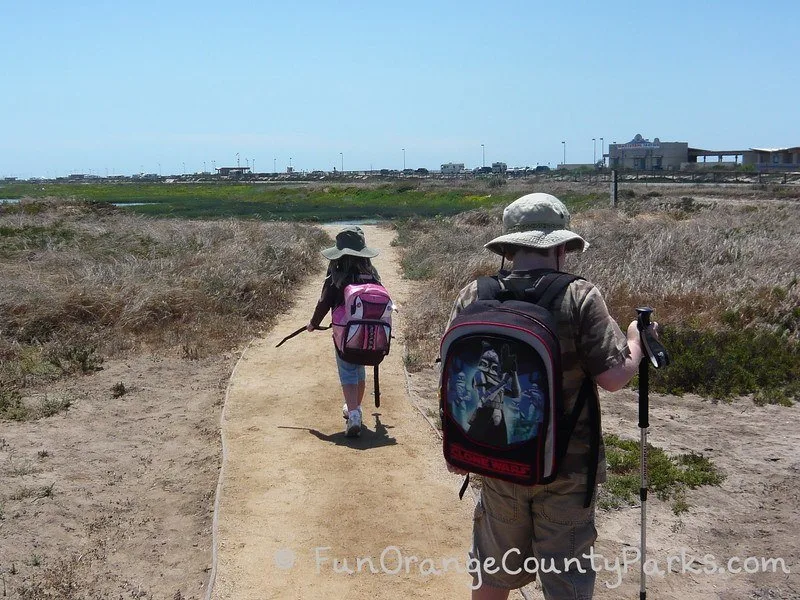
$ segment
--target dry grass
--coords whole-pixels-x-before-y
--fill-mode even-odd
[[[800,334],[800,206],[794,201],[781,202],[765,194],[732,203],[719,199],[696,202],[685,188],[677,190],[666,189],[626,203],[623,210],[590,210],[574,214],[572,226],[591,243],[591,249],[581,256],[570,255],[565,269],[583,275],[602,290],[614,318],[624,326],[635,317],[634,307],[647,304],[657,308],[656,319],[675,328],[713,332],[718,329],[766,333],[796,349]],[[409,277],[426,280],[420,301],[409,323],[409,367],[419,367],[432,362],[438,351],[438,342],[458,289],[477,276],[495,272],[500,267],[500,259],[482,248],[484,243],[501,232],[501,210],[482,210],[435,222],[406,223],[400,227],[404,266]]]
[[[215,221],[158,220],[137,217],[106,209],[99,212],[87,206],[44,203],[31,207],[8,207],[0,209],[0,264],[4,280],[0,292],[0,383],[6,390],[69,373],[89,372],[100,368],[103,358],[135,349],[180,348],[191,359],[232,347],[249,334],[269,323],[290,302],[292,286],[318,264],[317,250],[328,241],[322,232],[302,225],[229,220]]]
[[[602,289],[615,317],[622,320],[632,315],[631,306],[646,304],[657,306],[659,319],[673,323],[695,321],[698,327],[705,328],[720,325],[726,313],[740,314],[743,326],[776,325],[800,303],[798,239],[800,241],[800,210],[795,206],[779,204],[756,209],[751,206],[706,205],[688,213],[681,210],[678,205],[663,204],[654,211],[630,216],[610,211],[593,211],[580,214],[575,220],[575,228],[591,242],[592,248],[583,256],[571,258],[567,266],[585,275]],[[798,331],[797,321],[784,323],[790,334],[796,338]]]

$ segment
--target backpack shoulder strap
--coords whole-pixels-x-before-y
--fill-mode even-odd
[[[497,297],[504,288],[498,277],[494,276],[494,277],[485,276],[477,279],[478,297],[479,300],[492,300],[497,298]]]
[[[525,299],[530,302],[537,304],[543,307],[548,308],[559,294],[572,282],[582,278],[572,274],[555,271],[552,271],[542,276],[534,286],[525,290]]]
[[[559,461],[562,460],[567,451],[572,434],[584,410],[588,409],[590,432],[590,446],[588,459],[587,488],[584,507],[588,508],[591,504],[595,491],[597,470],[599,462],[599,452],[601,433],[601,417],[598,397],[592,379],[587,375],[584,379],[574,406],[570,414],[566,415],[559,428],[560,441],[558,449]]]

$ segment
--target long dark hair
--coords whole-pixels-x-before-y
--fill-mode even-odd
[[[372,264],[369,258],[360,257],[349,255],[344,255],[339,258],[330,262],[330,271],[332,282],[337,288],[341,288],[358,280],[360,275],[369,275],[377,282],[381,282],[376,270]]]

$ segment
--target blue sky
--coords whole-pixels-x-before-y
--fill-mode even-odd
[[[636,134],[715,150],[800,145],[800,8],[795,1],[630,3],[592,2],[257,2],[52,2],[0,0],[0,176],[58,176],[73,173],[117,174],[194,172],[218,166],[255,163],[256,171],[284,170],[290,161],[299,170],[361,169],[402,168],[404,147],[407,167],[438,168],[442,162],[463,162],[469,169],[485,162],[504,161],[510,166],[554,165],[562,160],[565,140],[567,162],[591,162],[601,143],[629,141]]]

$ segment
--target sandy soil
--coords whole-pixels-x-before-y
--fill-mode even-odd
[[[171,356],[150,356],[107,362],[101,372],[63,382],[46,391],[51,398],[67,397],[73,402],[68,411],[39,421],[0,424],[0,597],[49,598],[199,598],[207,584],[211,562],[210,541],[212,511],[220,457],[218,425],[224,391],[233,362],[232,357],[193,361]],[[121,381],[129,392],[115,400],[110,388]]]
[[[398,549],[404,558],[433,559],[441,568],[444,559],[464,557],[469,547],[472,507],[470,501],[458,502],[458,478],[448,474],[442,463],[436,434],[407,399],[402,358],[402,317],[409,290],[396,269],[390,231],[365,226],[368,244],[382,250],[374,262],[400,308],[393,351],[380,368],[381,408],[376,410],[370,393],[365,400],[364,413],[368,428],[358,440],[344,438],[341,395],[329,332],[306,333],[275,349],[281,337],[307,322],[321,287],[321,279],[305,287],[297,304],[280,327],[248,349],[237,369],[225,407],[223,430],[227,448],[219,522],[219,564],[212,597],[220,599],[275,598],[467,598],[470,578],[454,571],[444,576],[424,576],[413,562],[399,574],[370,573],[366,562],[361,572],[347,574],[334,572],[333,560],[348,561],[349,568],[357,570],[357,560],[370,558],[378,571],[382,553],[389,571],[395,570]]]

